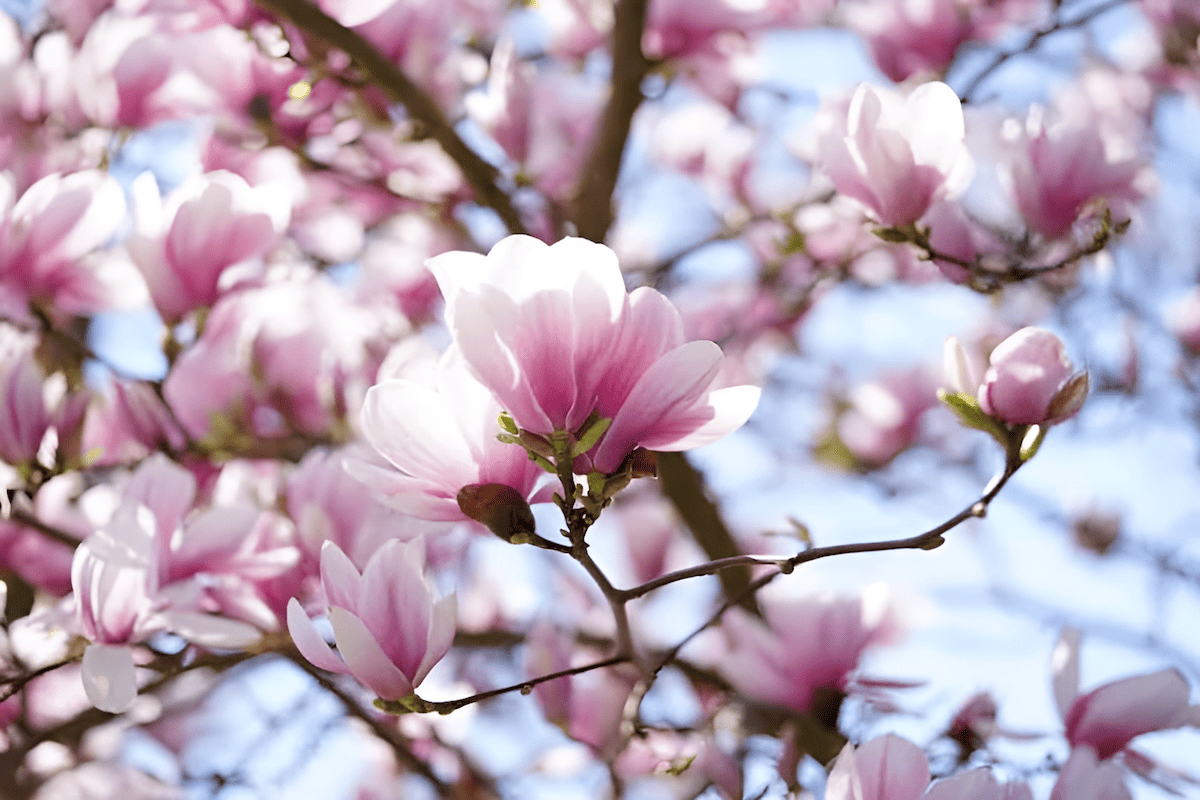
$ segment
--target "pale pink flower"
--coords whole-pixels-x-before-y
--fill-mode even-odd
[[[871,740],[856,748],[851,743],[845,746],[835,761],[826,786],[826,800],[917,800],[931,783],[928,761],[922,749],[907,740],[891,733]]]
[[[869,0],[846,5],[847,21],[866,38],[876,64],[892,80],[899,82],[921,73],[942,73],[952,62],[960,44],[974,37],[977,33],[963,0]]]
[[[608,247],[572,237],[549,246],[529,236],[511,236],[498,243],[487,256],[457,252],[435,257],[429,263],[447,300],[446,320],[468,365],[522,429],[548,436],[557,431],[576,432],[592,412],[613,422],[589,454],[593,470],[612,473],[635,447],[668,451],[685,450],[720,439],[744,423],[757,404],[760,389],[750,386],[711,388],[724,359],[718,345],[707,341],[685,342],[680,314],[665,296],[645,286],[627,294],[615,254]]]
[[[97,262],[97,250],[113,237],[125,214],[124,196],[118,181],[96,169],[67,175],[52,174],[38,180],[13,203],[13,188],[10,180],[0,179],[0,289],[8,288],[30,302],[40,303],[66,314],[87,314],[115,307],[138,304],[145,296],[145,289],[132,272],[122,270],[118,261]]]
[[[87,394],[68,394],[65,376],[59,373],[47,376],[38,362],[35,352],[38,341],[35,336],[19,332],[7,324],[0,326],[0,417],[0,459],[14,466],[27,465],[36,462],[44,439],[52,430],[63,445],[78,435],[88,400]],[[65,452],[66,456],[73,457],[75,453]]]
[[[261,258],[275,243],[287,222],[286,210],[280,219],[273,194],[254,189],[235,173],[220,171],[204,174],[173,193],[165,205],[159,198],[154,176],[147,171],[134,181],[133,190],[138,231],[126,238],[125,247],[145,278],[155,305],[166,322],[176,322],[193,309],[213,305],[230,283],[221,284],[222,273],[235,266],[262,268]]]
[[[844,692],[862,654],[867,647],[887,641],[895,634],[897,627],[882,586],[875,586],[858,598],[819,597],[764,603],[765,622],[736,608],[724,616],[722,627],[729,640],[729,652],[716,664],[720,673],[739,692],[753,700],[809,712],[819,689]]]
[[[1074,748],[1061,770],[1050,795],[1050,800],[1132,800],[1132,796],[1124,780],[1124,770],[1115,762],[1099,759],[1092,748],[1084,746]]]
[[[861,84],[848,103],[827,104],[818,115],[818,158],[839,192],[860,201],[885,225],[904,225],[918,221],[938,197],[953,196],[965,188],[974,170],[966,145],[963,113],[956,93],[942,82],[923,84],[906,97],[896,91]]]
[[[1067,233],[1090,201],[1102,198],[1111,205],[1137,200],[1143,194],[1136,181],[1143,167],[1140,161],[1120,151],[1110,153],[1097,120],[1086,117],[1081,120],[1065,117],[1054,124],[1047,125],[1040,107],[1033,107],[1026,123],[1024,137],[1024,151],[1012,166],[1013,187],[1019,209],[1029,227],[1047,238],[1057,238]]]
[[[990,769],[984,767],[965,771],[935,783],[924,795],[924,800],[1033,800],[1033,795],[1028,785],[1023,782],[1000,783],[993,776]]]
[[[243,647],[259,639],[259,629],[245,622],[206,613],[213,610],[232,611],[265,627],[274,627],[275,617],[254,595],[252,581],[276,575],[296,561],[293,548],[262,548],[260,541],[259,512],[234,507],[210,508],[184,520],[194,498],[195,481],[187,471],[158,455],[141,464],[124,489],[124,501],[110,521],[78,545],[72,565],[72,583],[80,632],[93,643],[84,654],[83,679],[89,697],[98,709],[119,712],[128,708],[137,692],[132,650],[128,646],[167,629],[190,641],[207,647]]]
[[[1169,306],[1166,312],[1166,321],[1169,329],[1189,352],[1195,354],[1200,352],[1200,288],[1193,288]]]
[[[175,452],[181,451],[186,443],[184,435],[150,384],[142,381],[128,381],[114,378],[107,392],[89,407],[83,429],[81,450],[85,455],[89,464],[116,464],[133,462],[160,448]]]
[[[977,398],[983,413],[1010,424],[1056,424],[1072,417],[1079,411],[1087,395],[1088,379],[1086,371],[1077,370],[1067,357],[1064,344],[1056,334],[1042,328],[1025,327],[998,344],[989,357],[990,365],[978,383]],[[966,357],[955,339],[947,343],[948,365],[953,364],[953,375],[960,391],[973,395]]]
[[[1176,669],[1167,669],[1154,673],[1127,678],[1105,684],[1084,695],[1078,695],[1079,670],[1078,655],[1080,640],[1078,631],[1067,629],[1062,635],[1053,655],[1052,676],[1055,699],[1064,722],[1066,738],[1073,748],[1088,747],[1101,761],[1122,752],[1133,738],[1148,732],[1200,724],[1200,707],[1190,706],[1188,682]]]
[[[288,602],[288,629],[302,655],[317,667],[342,674],[351,674],[385,701],[409,696],[452,645],[456,627],[455,599],[453,594],[435,601],[433,588],[424,575],[424,540],[419,538],[408,542],[391,541],[382,546],[371,558],[361,574],[334,543],[326,542],[321,553],[321,581],[329,606],[329,616],[340,657],[326,644],[296,598]]]
[[[220,299],[208,315],[202,336],[181,355],[163,384],[164,395],[181,426],[194,438],[229,435],[246,429],[261,439],[278,439],[298,431],[322,435],[360,403],[379,363],[372,357],[374,346],[405,327],[394,311],[379,307],[369,309],[353,304],[338,287],[321,275],[296,275],[294,279],[274,281],[260,287],[239,290]]]
[[[918,368],[904,372],[887,373],[874,380],[858,384],[850,393],[850,408],[837,419],[838,436],[856,459],[869,466],[879,466],[887,463],[916,439],[922,415],[937,402],[934,383],[924,370]]]
[[[171,39],[159,31],[155,20],[149,15],[127,16],[109,12],[97,19],[86,34],[73,63],[72,76],[78,103],[85,114],[96,124],[107,127],[146,127],[174,116],[182,110],[179,106],[157,100],[156,93],[169,76],[173,66]]]
[[[497,419],[501,409],[489,392],[466,370],[456,349],[446,352],[428,380],[420,381],[405,377],[385,379],[367,391],[360,418],[364,437],[385,460],[385,464],[354,457],[346,463],[350,473],[383,495],[389,504],[406,513],[428,520],[458,521],[467,519],[456,500],[461,489],[467,485],[500,484],[510,487],[531,503],[548,499],[540,490],[545,472],[530,459],[522,447],[497,441]]]

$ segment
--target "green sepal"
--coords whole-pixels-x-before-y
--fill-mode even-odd
[[[496,439],[502,443],[522,445],[522,443],[518,436],[505,432],[496,434]]]
[[[1038,452],[1048,430],[1048,426],[1040,425],[1030,425],[1021,442],[1019,453],[1020,460],[1023,463],[1029,460]]]
[[[426,713],[432,709],[427,701],[413,693],[395,700],[387,700],[377,697],[373,702],[374,706],[384,712],[395,715],[401,715],[409,713]]]
[[[952,393],[939,388],[937,395],[940,401],[956,414],[962,423],[970,427],[989,433],[1003,445],[1007,442],[1009,434],[1000,423],[983,412],[975,398],[963,393]]]
[[[571,457],[573,458],[585,453],[593,447],[607,430],[612,422],[612,418],[603,418],[593,413],[581,428],[571,449]]]
[[[498,422],[501,428],[506,432],[514,436],[519,435],[519,429],[512,416],[502,410],[498,417]]]
[[[871,232],[877,237],[886,242],[893,243],[903,243],[911,241],[911,237],[908,231],[895,227],[875,227]]]

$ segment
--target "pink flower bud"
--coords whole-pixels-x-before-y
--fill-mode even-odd
[[[995,348],[990,357],[990,365],[978,389],[978,400],[984,413],[1010,424],[1056,424],[1069,418],[1080,410],[1088,392],[1088,374],[1084,371],[1078,371],[1066,356],[1064,344],[1058,336],[1047,330],[1028,326],[1018,331]]]

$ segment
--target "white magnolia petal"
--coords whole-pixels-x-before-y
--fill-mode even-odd
[[[136,674],[132,651],[128,646],[92,644],[85,649],[82,661],[82,682],[88,698],[97,709],[112,713],[122,713],[132,705],[137,693]]]

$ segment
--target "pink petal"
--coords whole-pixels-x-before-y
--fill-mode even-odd
[[[335,655],[333,650],[324,640],[300,605],[296,598],[290,598],[287,608],[287,623],[289,632],[299,652],[313,665],[324,670],[341,674],[348,674],[351,670],[342,660]]]
[[[357,614],[362,593],[362,577],[348,556],[333,541],[325,541],[322,547],[320,557],[321,580],[330,606],[343,608],[352,614]]]
[[[411,694],[413,689],[411,682],[387,656],[361,619],[341,608],[335,607],[330,610],[329,618],[333,627],[338,648],[352,674],[381,698],[387,700],[395,700]]]

